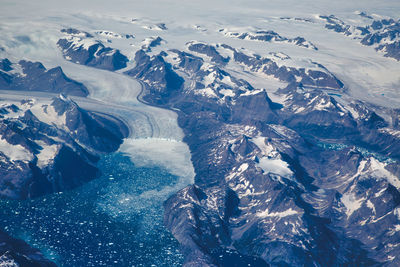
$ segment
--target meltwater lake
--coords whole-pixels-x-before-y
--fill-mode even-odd
[[[102,172],[102,176],[74,190],[61,193],[52,194],[32,200],[18,201],[0,200],[0,227],[13,236],[24,240],[31,245],[41,250],[44,255],[59,265],[65,267],[104,266],[180,266],[183,262],[183,257],[179,251],[179,244],[163,225],[163,202],[168,196],[161,197],[157,196],[151,198],[151,192],[155,192],[167,186],[172,186],[178,181],[178,177],[171,174],[161,167],[136,167],[131,161],[129,157],[121,153],[116,153],[103,157],[98,165]]]

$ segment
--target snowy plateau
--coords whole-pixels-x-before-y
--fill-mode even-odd
[[[0,267],[26,266],[30,267],[143,266],[400,266],[400,2],[393,0],[337,1],[317,0],[190,1],[167,0],[64,1],[56,0],[25,1],[19,0],[0,0]]]

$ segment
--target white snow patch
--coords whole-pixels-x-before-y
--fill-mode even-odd
[[[293,173],[289,168],[289,167],[288,163],[280,159],[273,159],[266,157],[262,157],[260,160],[259,164],[256,164],[266,173],[272,173],[277,174],[284,177],[289,177],[293,175]]]
[[[244,163],[242,164],[241,164],[237,170],[230,173],[226,178],[227,181],[231,180],[231,179],[240,175],[245,171],[248,169],[249,165],[248,163]]]
[[[217,78],[217,73],[214,71],[210,72],[207,76],[204,76],[203,81],[205,86],[207,86],[213,83],[214,83]]]
[[[376,214],[376,210],[374,205],[373,204],[369,199],[367,202],[368,203],[366,203],[368,208],[372,209],[373,213]]]
[[[251,140],[261,151],[264,155],[272,156],[273,155],[272,152],[276,150],[275,149],[270,143],[266,143],[266,138],[261,136],[258,136],[251,139]]]
[[[181,62],[181,60],[177,54],[173,52],[169,51],[169,52],[165,58],[164,56],[165,61],[169,63],[174,66],[176,66],[180,64]]]
[[[62,127],[66,125],[66,113],[61,114],[63,115],[58,115],[58,113],[57,113],[52,105],[42,105],[38,104],[31,107],[31,112],[41,121],[47,124],[52,125],[58,125],[56,126]]]
[[[230,76],[224,76],[221,80],[221,82],[232,87],[238,86],[232,81],[232,80]]]
[[[328,101],[324,98],[322,98],[318,104],[314,107],[314,110],[325,110],[334,106],[332,104],[330,101]]]
[[[218,98],[218,96],[216,94],[211,88],[208,87],[204,89],[195,90],[194,93],[197,94],[212,98]]]
[[[358,210],[361,206],[365,198],[356,199],[354,193],[347,193],[342,196],[341,201],[344,205],[346,208],[346,213],[347,217],[350,217],[354,211]]]
[[[225,96],[234,97],[235,95],[235,94],[232,90],[228,89],[223,89],[218,92],[222,94]]]
[[[398,220],[400,221],[400,208],[396,208],[396,210],[395,208],[393,212],[394,214],[395,215],[396,215]]]
[[[35,156],[38,158],[37,166],[41,168],[46,166],[56,157],[58,150],[59,152],[60,145],[55,145],[57,144],[51,145],[47,145],[43,142],[38,142],[39,145],[43,148],[40,152],[40,153]]]
[[[21,77],[26,77],[26,75],[23,70],[22,66],[18,63],[13,63],[12,66],[12,70],[8,71],[7,73],[11,74],[15,74],[20,76]]]
[[[110,38],[116,38],[120,39],[124,37],[120,34],[110,31],[100,30],[101,31],[96,31],[95,33],[102,36]]]
[[[67,41],[72,42],[71,47],[75,50],[77,50],[82,47],[85,50],[87,50],[92,46],[99,43],[100,42],[96,40],[91,38],[84,38],[76,37],[70,36],[72,37],[67,38]]]
[[[241,96],[255,95],[260,93],[266,90],[262,89],[257,89],[255,90],[248,90],[240,95]]]
[[[0,142],[0,151],[7,157],[12,161],[28,161],[32,160],[33,157],[31,153],[26,149],[22,146],[18,144],[19,145],[14,145],[7,142],[8,141],[2,138],[4,137],[1,137]]]
[[[386,133],[392,135],[396,137],[400,137],[400,131],[398,130],[393,129],[389,128],[382,128],[378,130],[379,132]]]
[[[379,178],[385,178],[388,182],[394,186],[399,190],[400,188],[400,179],[387,170],[385,169],[386,163],[379,162],[379,161],[372,157],[370,159],[370,167],[374,175]]]
[[[256,216],[261,218],[272,217],[279,217],[281,218],[294,215],[301,214],[297,211],[292,209],[292,208],[288,208],[290,209],[280,212],[275,212],[269,213],[269,211],[267,208],[265,211],[257,213]]]
[[[247,170],[249,166],[248,163],[244,163],[239,167],[238,171],[243,172]]]
[[[152,37],[146,37],[142,42],[142,44],[141,42],[143,48],[149,48],[151,43],[157,39],[159,37],[155,36],[150,36]],[[161,43],[165,43],[165,41],[161,40]]]
[[[297,113],[295,114],[300,113],[306,109],[303,107],[299,107],[295,109],[294,113]]]

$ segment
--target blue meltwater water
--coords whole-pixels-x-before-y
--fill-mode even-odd
[[[100,160],[98,167],[102,172],[102,176],[76,189],[66,192],[53,194],[32,200],[18,201],[0,200],[0,227],[13,236],[24,240],[31,245],[39,249],[49,259],[61,266],[176,266],[182,265],[183,257],[179,251],[179,244],[163,225],[163,203],[169,195],[160,196],[156,193],[166,187],[170,187],[177,183],[178,177],[171,174],[159,167],[137,167],[131,162],[130,158],[120,153],[105,156]]]

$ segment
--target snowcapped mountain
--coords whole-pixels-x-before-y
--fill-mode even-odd
[[[224,59],[215,49],[202,49],[195,55],[176,51],[164,57],[171,59],[177,77],[180,73],[190,87],[163,87],[167,91],[162,94],[163,103],[178,112],[180,124],[186,134],[185,139],[192,151],[192,160],[196,171],[195,184],[178,193],[166,202],[165,223],[187,251],[186,266],[199,264],[228,266],[236,262],[238,266],[272,264],[336,266],[346,264],[360,264],[365,265],[396,261],[397,211],[400,183],[398,177],[398,138],[388,132],[396,133],[398,127],[390,125],[369,106],[361,102],[351,102],[329,94],[333,91],[343,93],[342,83],[328,72],[321,72],[322,79],[313,79],[312,72],[301,69],[304,81],[316,82],[308,86],[295,80],[286,87],[277,91],[275,97],[280,103],[273,102],[264,90],[255,89],[247,83],[240,82],[222,70],[229,64],[229,58]],[[390,225],[390,235],[385,229],[381,234],[390,244],[391,249],[376,250],[377,244],[369,231],[370,227],[387,228],[376,225]],[[155,104],[160,104],[157,98],[161,93],[149,85],[148,93],[144,99]],[[166,77],[167,73],[150,67],[146,77]],[[380,197],[385,198],[385,208],[378,208],[384,213],[373,215]],[[297,68],[291,68],[288,74],[300,72]],[[335,83],[324,82],[326,77]],[[227,76],[232,83],[227,85]],[[209,67],[205,72],[204,64]],[[213,63],[202,63],[207,60]]]
[[[0,83],[2,90],[38,91],[67,94],[79,96],[87,96],[88,92],[87,88],[82,83],[69,79],[64,73],[60,67],[56,67],[48,70],[39,62],[34,62],[21,60],[17,63],[13,63],[6,58],[0,61]]]
[[[253,40],[265,42],[284,42],[293,44],[302,47],[310,49],[318,50],[318,48],[310,42],[299,36],[294,38],[289,38],[283,37],[277,33],[273,31],[258,30],[253,32],[240,32],[230,31],[226,29],[221,29],[220,32],[229,37],[242,39],[249,40]]]
[[[392,1],[339,2],[283,1],[220,2],[132,1],[102,2],[96,5],[84,1],[67,3],[60,1],[41,3],[15,15],[15,3],[7,2],[0,13],[5,19],[0,22],[0,111],[0,197],[11,199],[33,198],[79,187],[99,176],[98,161],[105,155],[118,150],[130,156],[131,163],[164,169],[180,178],[170,184],[141,193],[135,205],[145,205],[151,198],[164,206],[163,223],[179,243],[183,259],[178,263],[164,262],[157,265],[213,266],[400,266],[400,107],[399,18],[400,4]],[[6,249],[0,246],[0,264],[21,264],[12,238],[4,236]],[[120,231],[124,223],[119,213],[112,210],[107,231]],[[128,262],[88,260],[88,266],[115,266],[136,265],[135,259]],[[131,201],[131,195],[116,195],[117,203],[106,207],[113,209]],[[144,215],[143,225],[161,225],[160,215],[151,219]],[[105,242],[99,234],[93,237],[100,249],[88,252],[93,259]],[[50,266],[40,254],[38,266]],[[144,239],[138,246],[155,246]],[[32,26],[26,26],[26,16],[32,19]],[[116,254],[127,254],[127,250],[114,250]],[[145,180],[150,185],[160,181]],[[119,240],[106,241],[111,246]],[[124,164],[123,173],[131,168]],[[140,234],[140,226],[133,235]]]
[[[86,32],[82,32],[78,30],[69,28],[70,29],[63,29],[60,31],[68,36],[59,40],[57,44],[62,50],[65,59],[79,64],[81,63],[86,65],[108,70],[117,70],[126,67],[126,63],[128,60],[125,56],[121,54],[119,50],[104,46],[102,42],[94,39],[94,36]],[[101,31],[97,34],[104,35],[105,31]],[[107,36],[111,34],[106,34]]]
[[[13,267],[26,266],[54,267],[57,265],[50,261],[49,261],[36,249],[31,248],[28,244],[27,245],[24,241],[12,238],[2,231],[0,231],[0,241],[1,239],[0,250],[1,255],[0,258],[0,262],[1,266]]]
[[[31,198],[52,192],[57,192],[76,187],[98,176],[98,170],[95,166],[99,153],[117,150],[125,133],[123,127],[108,119],[81,109],[75,102],[62,96],[43,102],[33,99],[23,100],[19,102],[2,103],[1,109],[0,143],[1,169],[0,196],[4,198],[18,199]],[[67,167],[71,165],[75,166],[74,170]]]
[[[372,24],[365,26],[356,26],[347,24],[335,16],[334,15],[326,16],[320,16],[320,18],[326,21],[325,27],[327,28],[346,35],[355,39],[360,39],[361,44],[368,46],[374,46],[376,51],[381,52],[387,57],[391,57],[400,60],[400,35],[399,31],[400,27],[400,20],[395,20],[391,18],[374,20],[374,17],[368,16],[365,12],[360,14],[360,16],[372,20]]]

